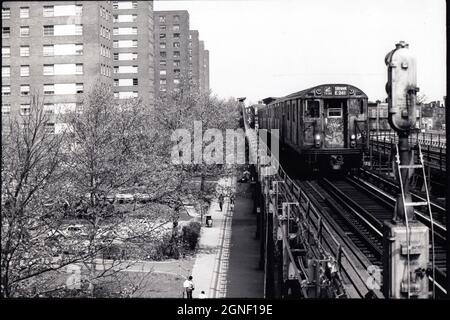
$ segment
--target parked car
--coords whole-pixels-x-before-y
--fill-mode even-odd
[[[132,194],[116,194],[116,200],[120,203],[130,203],[134,201],[134,198]]]
[[[141,203],[146,203],[150,201],[150,195],[148,194],[138,193],[137,192],[134,196],[135,199]]]

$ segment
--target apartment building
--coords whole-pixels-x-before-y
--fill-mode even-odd
[[[199,32],[196,30],[190,30],[189,33],[189,76],[199,89],[200,83],[200,47]]]
[[[137,97],[141,98],[144,104],[150,106],[154,104],[154,43],[153,28],[154,24],[153,19],[153,1],[112,1],[112,8],[113,29],[112,40],[112,57],[114,94],[116,98],[121,99],[132,98]]]
[[[49,130],[57,133],[64,125],[56,121],[58,115],[77,108],[85,94],[98,82],[112,85],[116,98],[141,97],[146,105],[153,105],[153,67],[153,1],[4,1],[2,5],[2,117],[7,118],[16,114],[27,115],[30,110],[30,95],[37,94],[43,99],[45,111],[55,119]]]
[[[187,78],[189,71],[189,13],[184,10],[178,11],[154,11],[155,30],[154,34],[155,44],[155,96],[158,97],[163,93],[173,89],[179,84],[182,78]]]
[[[30,110],[30,95],[37,93],[44,101],[44,108],[47,113],[55,115],[76,109],[83,95],[97,82],[112,83],[111,47],[112,21],[110,6],[107,1],[53,1],[23,2],[7,1],[2,3],[2,117],[16,114],[27,115]],[[58,123],[48,130],[58,131]]]

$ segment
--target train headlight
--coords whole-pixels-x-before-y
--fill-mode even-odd
[[[350,138],[350,146],[351,148],[355,148],[356,146],[356,138],[355,134],[352,134]]]
[[[316,148],[320,148],[321,146],[321,136],[320,134],[316,134],[314,137],[315,142],[315,146]]]

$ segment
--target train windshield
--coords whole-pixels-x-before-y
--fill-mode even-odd
[[[320,116],[320,106],[319,101],[309,100],[306,101],[305,116],[307,118],[319,118]]]

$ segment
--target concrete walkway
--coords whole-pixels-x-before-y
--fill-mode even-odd
[[[231,218],[232,214],[229,209],[229,199],[225,197],[225,201],[222,212],[220,211],[217,199],[213,200],[209,209],[208,214],[213,218],[213,227],[209,227],[203,226],[201,230],[201,235],[198,250],[192,272],[193,280],[195,287],[193,297],[197,298],[201,291],[205,291],[208,298],[216,298],[221,297],[225,294],[221,290],[220,284],[226,277],[226,263],[227,257],[223,249],[229,246],[229,237],[231,225]],[[236,178],[220,178],[217,184],[217,191],[224,188],[233,188]]]
[[[228,260],[227,285],[227,298],[264,298],[264,272],[258,268],[259,266],[260,242],[255,239],[256,229],[256,217],[253,211],[253,201],[250,183],[238,183],[237,186],[235,209],[232,222],[230,256]]]

